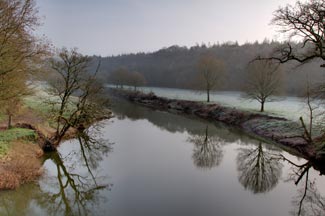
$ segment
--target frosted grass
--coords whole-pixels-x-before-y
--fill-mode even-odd
[[[270,115],[287,118],[288,120],[298,121],[301,116],[305,119],[306,123],[309,116],[307,105],[304,99],[299,97],[287,96],[289,97],[272,97],[273,101],[265,103],[265,113]],[[242,92],[234,91],[213,91],[210,95],[211,103],[217,103],[224,106],[236,108],[255,112],[259,112],[260,108],[260,105],[257,101],[244,99]],[[138,90],[147,93],[153,92],[155,94],[160,97],[164,97],[174,99],[190,100],[195,101],[199,101],[206,102],[206,91],[197,91],[191,90],[170,88],[148,87],[138,87]],[[325,111],[324,107],[321,109],[317,109],[317,114]],[[108,87],[113,87],[115,86],[108,85]],[[130,89],[134,89],[130,87],[125,87]]]

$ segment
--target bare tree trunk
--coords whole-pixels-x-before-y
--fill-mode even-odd
[[[207,88],[207,102],[210,102],[210,90],[211,89]]]
[[[261,101],[261,107],[260,112],[264,112],[264,105],[265,101]]]
[[[8,124],[7,128],[9,129],[12,128],[11,121],[12,123],[12,116],[10,113],[8,116]]]

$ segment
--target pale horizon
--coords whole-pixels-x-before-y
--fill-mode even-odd
[[[111,0],[107,1],[101,0],[90,1],[82,0],[78,1],[74,0],[67,2],[60,0],[36,0],[37,5],[43,24],[36,33],[44,35],[52,42],[55,47],[77,47],[82,54],[107,56],[143,52],[153,52],[165,47],[174,45],[190,47],[199,44],[215,44],[230,41],[236,41],[240,44],[257,41],[261,42],[266,38],[270,40],[277,40],[281,39],[273,26],[269,25],[272,18],[272,13],[280,6],[294,3],[294,0],[281,0],[263,1],[253,0],[243,1],[230,0],[226,2],[217,0],[192,1],[178,0],[155,1],[143,0],[134,1],[128,0]]]

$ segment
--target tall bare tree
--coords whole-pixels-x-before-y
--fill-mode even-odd
[[[90,62],[91,58],[78,53],[76,49],[69,50],[64,48],[58,52],[59,59],[51,60],[51,65],[56,75],[57,73],[57,78],[49,82],[52,88],[50,93],[54,96],[49,101],[53,106],[52,114],[56,123],[56,131],[55,135],[52,139],[53,143],[57,145],[61,140],[70,127],[79,128],[83,128],[88,125],[99,119],[107,116],[107,106],[108,100],[103,94],[103,85],[97,81],[96,76],[100,66],[100,61],[98,64],[96,71],[92,73],[87,70]]]
[[[298,1],[293,5],[288,5],[280,8],[274,12],[274,16],[272,20],[272,24],[279,27],[280,33],[288,37],[289,41],[291,39],[301,42],[298,44],[288,42],[277,48],[270,57],[259,57],[256,59],[271,59],[276,60],[281,63],[285,63],[290,61],[294,61],[303,64],[311,62],[313,60],[319,60],[324,61],[325,59],[325,0],[311,0],[309,1]],[[300,119],[305,130],[305,134],[309,143],[312,144],[311,133],[304,124],[301,117]],[[324,84],[320,84],[318,94],[324,95]],[[320,66],[325,67],[323,61]],[[309,105],[309,111],[312,111]],[[322,95],[321,98],[325,98]]]
[[[260,111],[263,112],[264,110],[264,105],[267,101],[271,101],[271,96],[279,92],[279,89],[281,85],[281,81],[282,77],[281,74],[281,70],[279,70],[279,65],[275,64],[270,60],[261,60],[259,61],[255,61],[249,64],[248,69],[247,67],[246,85],[244,86],[245,96],[250,99],[257,100],[261,104]]]
[[[274,16],[271,23],[279,28],[280,32],[287,36],[290,39],[301,41],[301,45],[292,45],[291,43],[287,43],[275,50],[271,58],[283,63],[293,60],[302,63],[306,63],[314,59],[320,59],[325,60],[325,48],[324,44],[325,30],[325,0],[311,0],[309,1],[297,1],[295,5],[288,5],[280,8],[274,12]],[[321,66],[325,66],[323,63]]]
[[[218,59],[213,55],[209,53],[204,55],[199,59],[198,64],[198,82],[199,80],[201,86],[206,90],[207,96],[207,102],[210,102],[210,91],[216,88],[220,83],[221,78],[224,71],[224,65],[222,61]]]

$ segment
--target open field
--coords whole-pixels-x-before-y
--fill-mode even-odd
[[[303,98],[290,96],[284,97],[277,97],[279,96],[271,98],[274,100],[271,102],[267,102],[265,105],[265,113],[269,115],[284,117],[290,120],[299,121],[300,116],[302,116],[306,122],[309,116],[308,113],[307,105]],[[248,100],[243,98],[243,92],[217,91],[212,91],[210,97],[211,103],[218,103],[224,106],[232,107],[244,110],[259,112],[260,104],[256,101]],[[151,87],[139,87],[138,90],[147,93],[152,92],[158,96],[163,97],[174,99],[190,100],[195,101],[206,101],[206,93],[203,91],[198,91],[182,89],[167,88]],[[324,108],[318,108],[316,113],[321,113],[325,111]]]

